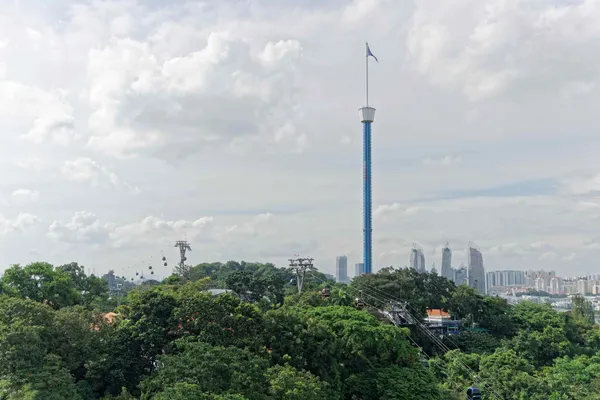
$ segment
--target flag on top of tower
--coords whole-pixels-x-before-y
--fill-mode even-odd
[[[366,57],[372,56],[378,63],[378,60],[376,56],[372,53],[368,44],[367,42],[366,45]]]

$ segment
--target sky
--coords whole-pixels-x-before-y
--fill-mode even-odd
[[[182,238],[191,241],[190,263],[235,260],[270,262],[283,267],[294,254],[313,258],[321,271],[334,273],[336,255],[347,255],[350,267],[362,259],[362,131],[358,110],[365,102],[365,40],[380,62],[370,62],[370,103],[377,109],[373,130],[373,267],[408,265],[411,243],[423,246],[427,266],[441,263],[441,247],[448,241],[453,249],[453,265],[467,264],[465,248],[470,240],[481,248],[486,269],[554,269],[561,276],[600,272],[600,138],[595,110],[600,99],[600,0],[456,0],[451,2],[374,0],[277,1],[273,0],[166,1],[160,0],[76,1],[8,0],[0,3],[0,269],[41,260],[59,264],[75,261],[100,274],[112,269],[129,277],[153,264],[158,276],[167,276],[179,256],[173,242]],[[169,266],[157,266],[163,253]]]

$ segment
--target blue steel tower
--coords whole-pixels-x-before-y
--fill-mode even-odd
[[[364,171],[363,182],[363,220],[364,242],[364,273],[368,274],[372,273],[372,208],[371,153],[371,126],[374,120],[375,108],[367,106],[360,109],[361,115],[361,121],[363,125],[363,167]]]
[[[362,124],[363,124],[363,210],[364,254],[364,268],[363,273],[368,274],[372,273],[372,196],[371,163],[371,127],[374,120],[375,112],[375,108],[369,106],[368,93],[368,59],[370,55],[378,62],[377,58],[373,55],[369,47],[368,43],[366,43],[366,105],[359,110]]]

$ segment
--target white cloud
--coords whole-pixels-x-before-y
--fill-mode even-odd
[[[0,118],[11,119],[10,126],[14,129],[23,132],[22,137],[37,143],[41,143],[47,140],[51,140],[60,145],[67,145],[75,138],[73,109],[60,94],[54,94],[34,86],[29,86],[16,82],[0,79]]]
[[[21,203],[29,203],[38,201],[40,196],[40,192],[36,190],[26,189],[18,189],[12,192],[12,198]]]
[[[354,0],[344,8],[342,14],[342,20],[346,23],[355,23],[360,21],[368,17],[370,13],[379,8],[381,4],[384,0]]]
[[[281,40],[275,43],[271,42],[267,43],[264,49],[258,54],[258,58],[265,66],[278,68],[281,63],[285,61],[289,62],[293,64],[297,62],[298,58],[302,53],[302,45],[296,40]]]
[[[81,243],[90,244],[103,244],[108,241],[110,232],[110,226],[101,222],[99,218],[95,214],[84,211],[74,213],[73,217],[69,221],[65,223],[61,221],[55,221],[49,226],[48,236],[58,241],[73,244]]]
[[[89,158],[79,158],[64,162],[61,168],[61,171],[66,178],[75,182],[87,182],[93,187],[123,187],[136,194],[139,193],[139,188],[134,187],[123,181],[114,173],[104,166]]]
[[[266,236],[269,232],[269,222],[273,219],[273,215],[270,213],[263,213],[240,225],[236,224],[225,227],[219,234],[222,239],[237,240],[244,237],[253,237]]]
[[[559,257],[557,253],[549,251],[542,254],[539,258],[540,261],[554,261],[558,259]]]
[[[306,137],[298,126],[296,106],[294,98],[294,67],[303,53],[299,42],[292,40],[268,42],[260,52],[254,53],[248,41],[227,31],[209,33],[204,45],[187,54],[173,57],[159,53],[148,43],[129,39],[114,39],[102,49],[90,51],[88,63],[89,86],[89,101],[92,111],[89,120],[89,127],[92,133],[88,143],[89,148],[111,155],[121,157],[130,155],[151,154],[164,159],[171,159],[199,152],[204,148],[222,144],[228,145],[236,139],[253,139],[259,136],[272,143],[283,143],[277,148],[299,151],[305,146]]]
[[[364,42],[367,38],[380,63],[371,63],[370,94],[378,114],[373,133],[374,254],[378,255],[377,265],[405,266],[411,241],[420,242],[426,250],[427,265],[440,262],[440,246],[449,240],[454,249],[455,266],[467,261],[464,247],[472,239],[483,248],[486,268],[550,268],[569,273],[593,264],[599,256],[597,227],[600,220],[596,126],[599,95],[598,8],[592,0],[544,2],[460,0],[451,4],[429,1],[399,4],[388,0],[342,0],[335,2],[283,4],[273,8],[269,1],[192,3],[188,2],[97,1],[84,3],[67,0],[39,7],[22,2],[18,16],[10,6],[0,9],[0,149],[6,198],[0,228],[8,244],[0,258],[3,265],[29,260],[27,249],[36,248],[36,259],[77,260],[99,271],[133,263],[133,259],[172,246],[172,239],[188,237],[193,245],[192,262],[248,258],[283,264],[293,252],[311,256],[332,273],[337,254],[349,254],[351,265],[362,259],[361,128],[355,112],[364,100]],[[43,192],[31,210],[42,220],[54,222],[47,238],[36,229],[12,238],[29,220],[16,217],[22,206],[9,194],[20,187]],[[256,216],[269,209],[274,216]]]
[[[7,234],[19,231],[24,231],[36,225],[40,222],[40,219],[36,216],[26,213],[19,213],[14,219],[10,219],[0,214],[0,234],[6,235]]]
[[[600,172],[592,176],[575,176],[570,178],[566,178],[562,180],[563,187],[566,192],[576,194],[586,194],[600,191]],[[587,202],[583,202],[584,204]]]
[[[269,213],[263,213],[247,219],[239,224],[230,225],[224,222],[217,226],[213,217],[209,216],[202,217],[192,220],[166,220],[153,216],[149,216],[138,221],[126,223],[104,222],[95,214],[83,211],[74,214],[69,222],[54,221],[49,228],[48,236],[58,241],[73,244],[105,245],[117,249],[153,248],[162,246],[166,243],[170,244],[185,238],[193,243],[214,241],[228,246],[241,240],[263,238],[267,235],[272,234],[269,230],[273,215]]]
[[[524,1],[513,1],[492,0],[488,1],[464,1],[435,7],[429,2],[420,2],[412,18],[407,43],[409,54],[416,68],[436,84],[458,86],[470,100],[476,101],[504,94],[513,89],[542,90],[547,91],[550,87],[560,91],[581,81],[582,77],[599,76],[589,68],[589,60],[573,63],[571,57],[587,46],[597,45],[600,40],[600,32],[597,28],[597,21],[600,11],[593,0],[575,2],[531,3]],[[586,88],[594,84],[583,83]]]
[[[29,157],[31,158],[20,159],[14,164],[21,168],[25,169],[29,169],[39,171],[43,169],[45,165],[43,159],[34,157]]]
[[[512,253],[514,252],[516,247],[517,247],[517,243],[512,242],[514,243],[507,243],[499,245],[494,246],[489,249],[490,254],[503,254]]]
[[[188,220],[166,221],[156,217],[150,216],[140,221],[118,226],[111,233],[112,245],[117,248],[130,246],[148,246],[166,242],[170,243],[185,237],[195,241],[200,234],[208,234],[212,232],[213,224],[213,217],[202,217],[195,220]]]
[[[390,204],[386,204],[378,206],[373,213],[374,218],[385,218],[396,215],[415,215],[420,211],[421,207],[412,206],[406,207],[398,203],[394,203]]]
[[[426,165],[434,165],[447,166],[460,163],[462,162],[462,157],[460,156],[456,156],[448,155],[438,158],[434,158],[428,157],[423,160],[423,164]]]

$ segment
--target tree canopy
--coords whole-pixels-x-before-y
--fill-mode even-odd
[[[584,297],[573,297],[573,311],[561,314],[549,306],[525,302],[514,306],[497,297],[481,296],[468,286],[458,286],[435,274],[419,274],[411,270],[384,269],[378,273],[355,278],[350,285],[336,284],[317,272],[309,274],[303,294],[298,294],[290,271],[270,264],[233,262],[207,263],[183,269],[181,275],[174,275],[152,285],[126,285],[120,308],[108,288],[107,277],[88,276],[77,262],[55,267],[42,262],[8,268],[0,281],[0,397],[8,399],[146,399],[151,400],[206,399],[218,400],[337,399],[464,399],[466,388],[474,384],[476,374],[486,399],[600,399],[600,331],[594,321],[594,309]],[[423,318],[427,308],[442,308],[461,321],[460,335],[439,337],[428,333],[421,323],[396,327],[383,314],[391,301],[406,301],[417,320]],[[354,297],[363,296],[368,307],[359,310],[352,306]],[[211,288],[229,289],[228,294],[212,295]],[[328,286],[330,296],[322,296],[321,288]]]

